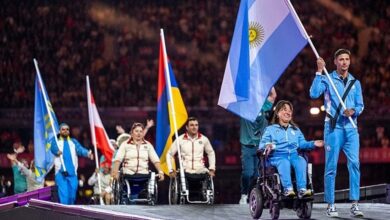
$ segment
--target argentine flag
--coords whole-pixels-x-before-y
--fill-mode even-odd
[[[218,105],[250,121],[254,121],[258,115],[264,102],[266,99],[270,90],[290,63],[308,42],[304,30],[300,28],[299,21],[290,8],[291,4],[286,0],[242,0],[240,6],[235,26],[233,37],[218,101]]]

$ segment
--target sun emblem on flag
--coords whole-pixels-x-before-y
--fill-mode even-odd
[[[260,45],[264,39],[264,29],[259,23],[251,21],[249,25],[249,40],[250,48],[254,48]]]

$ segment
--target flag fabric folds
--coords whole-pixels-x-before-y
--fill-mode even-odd
[[[91,91],[89,82],[89,78],[87,76],[87,92],[88,106],[89,120],[91,132],[92,141],[93,145],[97,147],[104,156],[105,160],[101,163],[107,163],[111,168],[111,164],[113,157],[114,149],[110,142],[107,134],[105,129],[103,125],[97,109],[94,98]],[[98,158],[95,159],[98,161]]]
[[[236,22],[231,45],[219,96],[218,105],[238,115],[243,118],[254,121],[259,113],[264,102],[267,97],[270,90],[297,54],[301,51],[308,41],[298,23],[285,0],[242,0],[240,6]]]
[[[168,61],[169,74],[171,85],[168,85],[165,75],[165,66],[164,62],[163,49],[162,41],[160,41],[159,64],[158,80],[157,103],[157,113],[156,136],[156,151],[160,158],[161,166],[164,173],[169,174],[166,162],[166,155],[172,143],[172,137],[175,133],[173,121],[173,112],[171,108],[170,102],[174,103],[174,109],[176,121],[177,129],[180,129],[186,122],[188,117],[186,109],[176,80],[171,66],[170,62]],[[168,92],[169,88],[172,93],[172,100],[170,100]]]
[[[42,182],[47,174],[53,166],[54,162],[54,156],[50,150],[51,144],[51,140],[59,131],[59,127],[58,122],[48,96],[44,85],[40,75],[39,70],[37,70],[37,74],[35,82],[35,95],[34,118],[34,150],[35,172],[38,181]],[[49,115],[49,114],[51,114],[51,120]],[[46,96],[47,104],[45,98]]]

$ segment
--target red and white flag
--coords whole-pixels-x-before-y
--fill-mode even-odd
[[[92,142],[94,146],[95,150],[96,164],[98,168],[98,163],[97,152],[96,148],[98,148],[105,158],[104,163],[108,163],[110,167],[111,165],[112,159],[114,151],[114,149],[110,142],[99,115],[93,96],[91,92],[89,81],[89,77],[87,76],[87,88],[88,110],[90,126]]]

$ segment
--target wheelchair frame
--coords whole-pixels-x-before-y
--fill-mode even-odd
[[[140,202],[147,203],[150,205],[154,205],[157,203],[158,199],[158,193],[157,178],[154,172],[148,172],[150,173],[150,177],[146,182],[144,188],[140,191],[139,195],[140,194],[146,190],[146,198],[143,198],[131,199],[131,180],[127,179],[124,174],[120,170],[119,179],[120,180],[113,180],[112,184],[112,188],[114,203],[116,205],[124,204],[128,204]]]
[[[183,204],[187,203],[194,204],[214,204],[214,187],[213,178],[209,175],[206,172],[206,179],[199,181],[207,181],[207,185],[206,190],[202,189],[197,193],[207,199],[203,200],[191,200],[188,179],[184,178],[186,188],[184,191],[181,183],[182,179],[180,176],[180,172],[177,171],[177,173],[176,177],[172,178],[170,178],[169,189],[169,203],[170,205],[177,204]]]
[[[279,219],[280,209],[284,207],[291,208],[296,211],[298,217],[302,219],[310,219],[312,210],[313,202],[313,196],[302,198],[289,198],[282,196],[281,184],[280,179],[275,167],[266,168],[266,157],[263,150],[258,150],[257,155],[259,158],[259,172],[260,176],[258,177],[255,185],[250,194],[249,199],[249,209],[251,214],[254,219],[258,219],[262,214],[264,207],[268,207],[271,215],[272,219]],[[314,193],[313,189],[312,178],[312,164],[308,162],[307,172],[308,183],[308,188]],[[308,161],[308,157],[306,153],[303,154],[304,158]],[[275,171],[271,172],[273,168]]]

